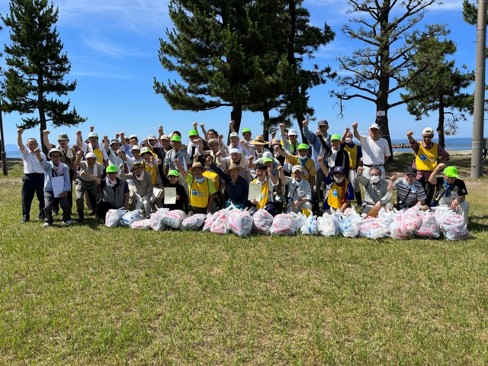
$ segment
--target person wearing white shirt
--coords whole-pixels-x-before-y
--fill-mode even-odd
[[[39,209],[38,218],[41,220],[45,218],[44,207],[45,209],[43,186],[44,188],[44,170],[36,156],[38,150],[44,160],[46,156],[39,150],[38,143],[35,138],[29,138],[27,141],[27,150],[22,141],[23,129],[19,127],[18,131],[18,147],[22,155],[24,175],[22,179],[22,223],[30,221],[30,211],[34,195],[36,195],[39,202]]]
[[[365,177],[369,177],[369,169],[374,166],[378,166],[385,177],[385,170],[384,165],[391,156],[387,140],[381,137],[378,124],[374,123],[369,126],[369,136],[360,135],[358,128],[358,123],[353,123],[352,125],[354,132],[354,136],[360,141],[363,157],[362,155],[364,169],[363,174]]]

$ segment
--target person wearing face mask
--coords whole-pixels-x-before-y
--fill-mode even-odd
[[[276,206],[274,200],[274,191],[277,187],[279,183],[279,179],[272,175],[272,167],[267,167],[263,164],[256,165],[256,178],[250,183],[256,185],[257,185],[260,190],[260,194],[258,198],[253,198],[251,202],[249,199],[246,206],[250,208],[250,212],[253,214],[260,209],[264,209],[274,217],[277,213]]]
[[[405,176],[401,179],[397,179],[396,175],[391,176],[391,180],[395,182],[393,185],[396,190],[396,202],[395,209],[400,210],[411,208],[419,203],[424,211],[429,207],[425,205],[425,201],[427,197],[422,184],[416,180],[416,176],[417,172],[415,168],[409,167],[405,171]]]
[[[375,123],[371,124],[369,128],[369,135],[367,136],[360,135],[358,128],[358,122],[352,124],[354,135],[360,142],[362,149],[362,155],[364,170],[363,175],[367,177],[369,176],[369,169],[373,166],[377,166],[381,169],[383,177],[385,174],[385,170],[384,165],[391,156],[387,140],[381,137],[380,132],[379,125]]]
[[[130,193],[129,196],[129,206],[131,210],[137,208],[137,204],[142,205],[146,216],[150,215],[152,211],[152,204],[155,200],[153,193],[153,187],[150,174],[145,171],[142,162],[135,162],[132,166],[130,173],[121,175],[129,184]]]
[[[118,173],[117,167],[113,165],[109,165],[106,169],[106,175],[105,179],[102,179],[100,183],[100,187],[102,194],[102,198],[98,201],[95,209],[97,218],[105,222],[106,213],[111,209],[118,209],[122,208],[128,211],[129,205],[129,188],[126,181],[117,177]]]
[[[318,161],[325,178],[324,179],[325,190],[324,195],[324,202],[322,208],[323,213],[327,213],[330,214],[336,211],[344,212],[350,205],[350,201],[354,200],[354,191],[351,183],[346,178],[345,169],[341,166],[334,167],[331,175],[324,163],[324,158],[319,156]]]
[[[465,218],[466,222],[468,221],[469,203],[466,201],[467,189],[464,181],[460,179],[457,168],[453,166],[446,167],[444,163],[439,163],[432,173],[429,178],[429,183],[435,186],[435,194],[431,206],[447,207],[448,208]],[[443,175],[438,178],[438,175],[442,168],[443,170]]]
[[[287,187],[288,194],[287,201],[287,211],[296,213],[301,212],[304,210],[311,212],[312,208],[311,199],[312,201],[312,193],[310,185],[303,177],[303,168],[299,165],[292,166],[292,177],[285,177],[282,166],[278,168],[281,179]]]
[[[375,214],[370,216],[376,216],[377,212],[382,208],[386,208],[391,203],[392,195],[391,190],[390,192],[388,182],[382,177],[381,170],[377,167],[371,167],[369,177],[365,177],[363,174],[363,167],[358,167],[358,173],[356,179],[357,185],[361,184],[365,190],[365,199],[361,209],[363,214],[369,214],[372,210]]]
[[[54,221],[52,213],[54,204],[56,203],[62,208],[63,214],[63,222],[65,226],[70,226],[72,222],[71,219],[71,208],[68,201],[67,194],[71,189],[71,184],[68,166],[61,162],[62,151],[56,148],[52,148],[48,154],[49,162],[41,155],[40,150],[36,150],[36,156],[45,173],[44,182],[44,187],[45,213],[46,217],[43,227],[51,227]]]
[[[284,150],[279,147],[278,148],[279,153],[284,156],[287,162],[293,166],[298,165],[302,166],[303,169],[304,179],[308,181],[313,191],[315,191],[315,183],[316,173],[315,164],[313,160],[308,157],[308,145],[303,143],[302,143],[297,146],[298,155],[290,155]]]
[[[184,168],[180,163],[176,158],[175,163],[178,170],[185,180],[188,186],[189,206],[190,204],[189,211],[193,214],[205,214],[213,212],[213,204],[216,192],[215,186],[211,179],[206,178],[203,174],[204,168],[200,162],[196,161],[193,162],[192,166],[187,173]]]
[[[350,163],[349,158],[349,154],[342,148],[341,141],[341,136],[338,134],[333,134],[330,138],[330,147],[322,137],[323,136],[319,136],[319,139],[323,145],[324,157],[324,162],[330,172],[333,168],[337,166],[341,166],[344,170],[346,176],[349,176],[349,167]]]

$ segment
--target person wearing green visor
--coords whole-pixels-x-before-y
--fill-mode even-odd
[[[128,211],[129,205],[129,189],[128,184],[124,180],[117,177],[118,170],[116,166],[110,164],[106,169],[106,178],[101,180],[100,186],[102,193],[102,197],[96,205],[96,211],[97,217],[105,222],[106,213],[111,209],[118,209],[122,208]]]
[[[174,159],[178,159],[184,170],[187,171],[191,166],[191,160],[189,155],[186,150],[182,149],[182,141],[181,137],[177,134],[173,134],[170,139],[172,147],[172,149],[166,153],[164,163],[164,175],[167,176],[170,170],[178,170]],[[186,189],[187,185],[184,179],[180,173],[178,178],[179,183]]]
[[[293,166],[297,165],[301,165],[303,168],[303,178],[308,181],[311,187],[313,192],[315,192],[315,184],[316,170],[314,160],[308,157],[308,145],[304,143],[300,143],[297,147],[298,155],[293,155],[289,154],[284,150],[280,147],[278,147],[278,150],[281,155],[285,157],[287,162]]]
[[[209,149],[208,144],[199,135],[197,129],[197,123],[194,123],[194,129],[190,130],[188,134],[190,141],[187,147],[187,152],[190,157],[190,161],[194,161],[194,157],[197,156],[200,163],[204,164],[204,159],[203,157],[204,151]]]
[[[164,198],[162,203],[162,207],[167,208],[171,210],[180,210],[188,212],[188,196],[184,187],[179,182],[179,178],[180,174],[179,174],[178,170],[169,170],[167,176],[167,182],[165,185],[164,189],[175,189],[176,193],[176,199],[175,203],[164,202]]]
[[[462,179],[459,179],[459,174],[457,168],[454,166],[447,166],[443,163],[439,163],[432,173],[429,178],[429,183],[435,186],[435,192],[431,206],[446,207],[463,216],[467,223],[469,210],[469,204],[466,200],[467,190],[465,183]],[[443,168],[443,172],[442,176],[437,176],[441,170]]]

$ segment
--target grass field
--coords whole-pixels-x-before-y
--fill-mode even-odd
[[[245,239],[202,233],[136,231],[122,228],[108,229],[90,221],[84,226],[41,228],[41,222],[20,223],[20,166],[15,164],[8,177],[0,177],[0,267],[0,365],[221,365],[238,364],[261,365],[479,365],[488,364],[488,203],[486,196],[487,179],[468,181],[472,239],[460,242],[425,240],[398,241],[313,237],[282,238],[258,236]],[[468,157],[458,157],[457,164],[465,171],[469,168]]]

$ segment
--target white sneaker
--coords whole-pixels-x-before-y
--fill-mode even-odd
[[[47,222],[45,222],[42,226],[42,227],[47,228],[52,226],[53,225]]]

